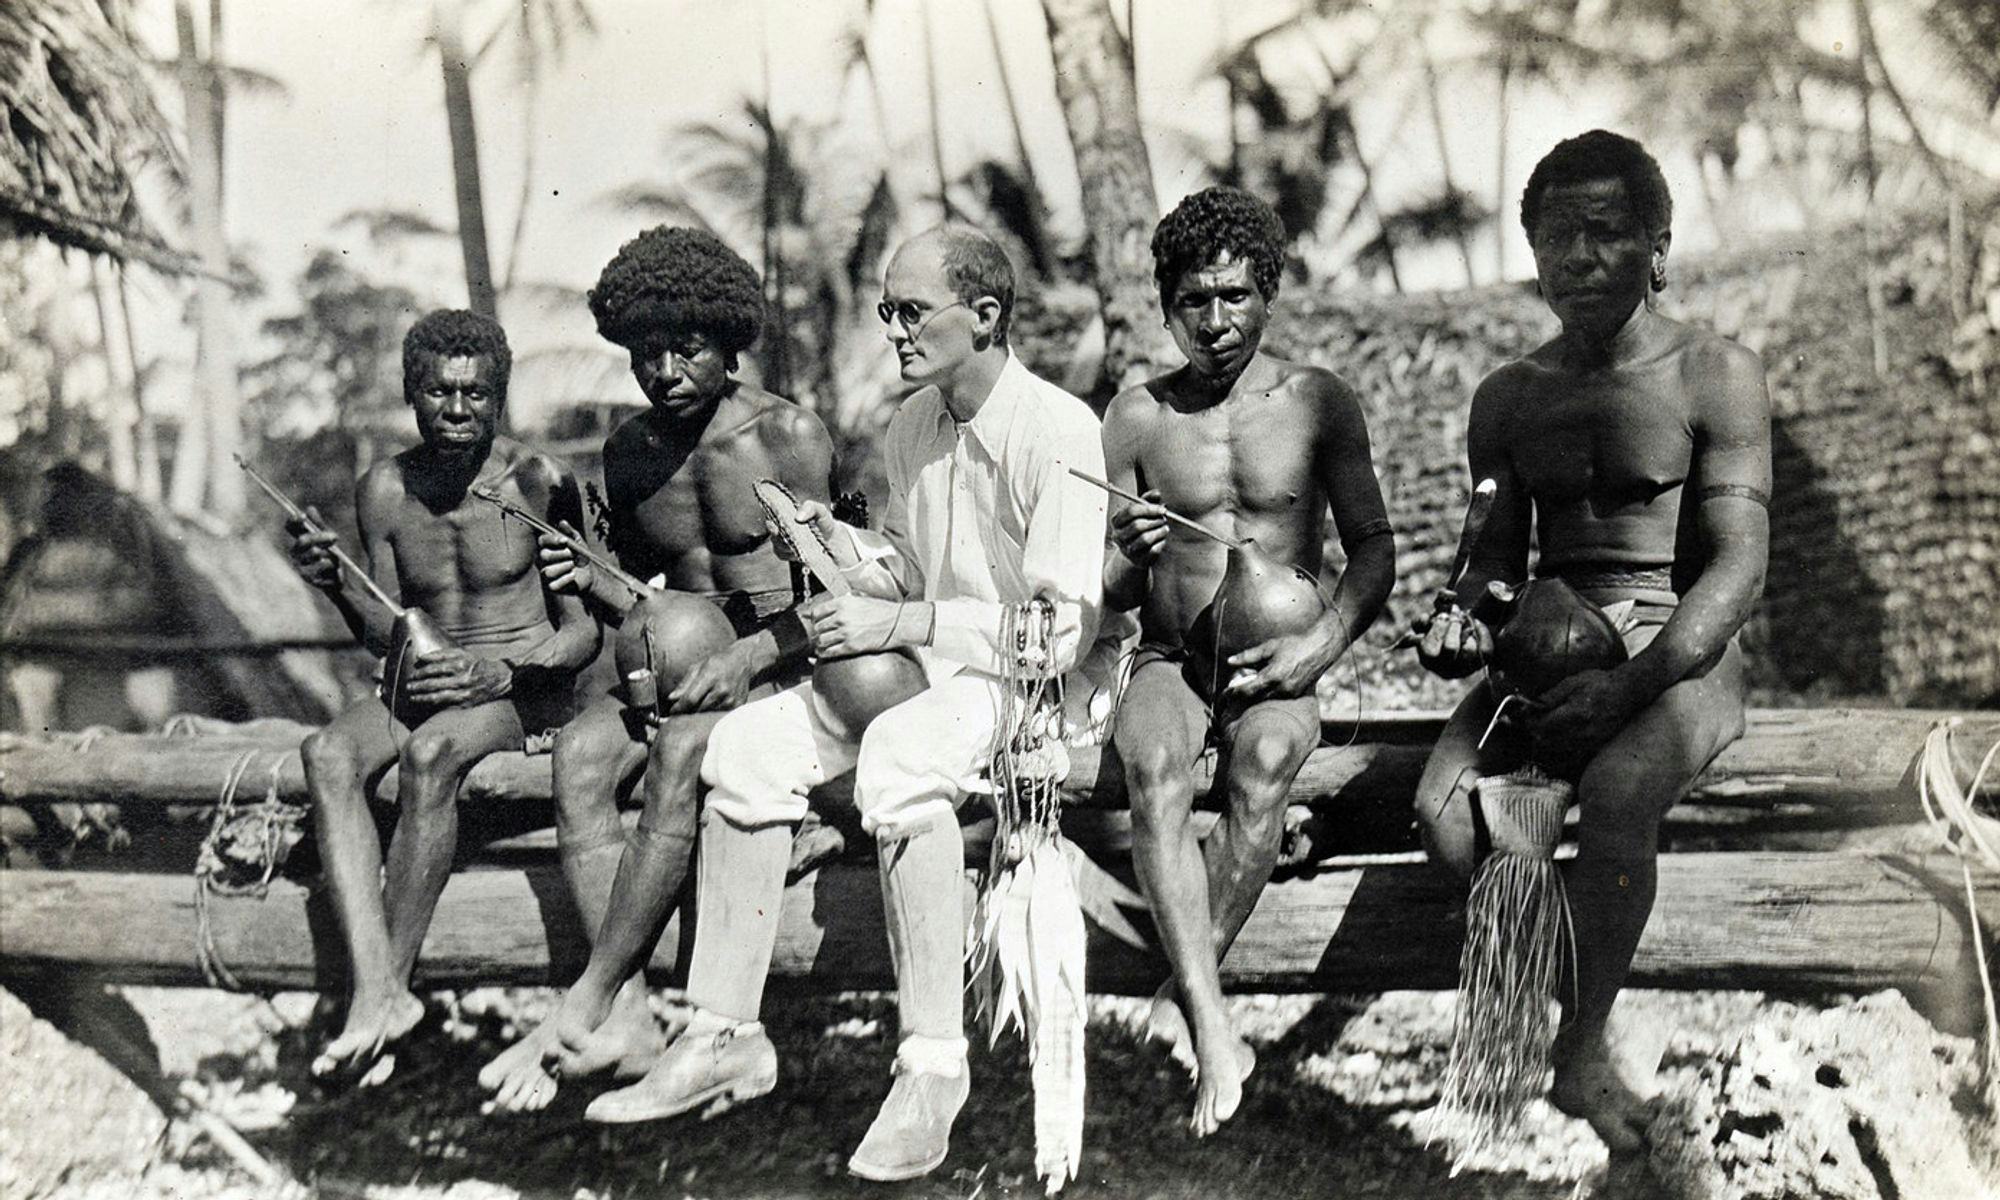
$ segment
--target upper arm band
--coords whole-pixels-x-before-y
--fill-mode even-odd
[[[1697,502],[1705,502],[1710,499],[1725,497],[1735,497],[1749,500],[1768,509],[1770,502],[1770,495],[1761,489],[1747,485],[1737,484],[1713,484],[1701,488],[1697,493]]]

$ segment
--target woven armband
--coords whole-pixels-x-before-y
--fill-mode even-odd
[[[1725,497],[1735,497],[1749,500],[1768,509],[1770,502],[1770,495],[1761,489],[1747,485],[1735,484],[1713,484],[1701,488],[1697,493],[1697,502],[1705,502],[1710,499]]]
[[[805,656],[811,647],[802,620],[795,609],[787,609],[774,617],[767,627],[775,641],[780,662],[794,661]]]
[[[1351,559],[1355,549],[1364,542],[1376,537],[1392,534],[1393,530],[1391,523],[1385,516],[1365,522],[1350,531],[1343,531],[1341,538],[1342,551]]]

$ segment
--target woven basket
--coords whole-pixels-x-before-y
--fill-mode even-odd
[[[1574,794],[1574,785],[1564,780],[1553,779],[1532,768],[1503,775],[1480,777],[1475,789],[1490,833],[1494,852],[1551,859],[1562,835],[1564,818]]]

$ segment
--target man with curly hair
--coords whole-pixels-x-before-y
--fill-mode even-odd
[[[394,1066],[386,1048],[418,1024],[424,1005],[409,989],[412,970],[454,855],[459,784],[480,758],[561,725],[570,715],[576,673],[598,652],[599,627],[576,596],[547,596],[537,572],[537,543],[530,533],[469,493],[476,486],[495,488],[517,504],[552,521],[579,521],[582,499],[567,467],[496,432],[506,399],[511,354],[499,324],[468,311],[436,311],[416,322],[403,341],[404,387],[422,442],[367,469],[357,484],[357,521],[372,578],[437,624],[453,645],[429,652],[398,654],[391,617],[333,557],[334,534],[293,522],[291,554],[301,576],[327,594],[355,634],[377,653],[387,653],[383,692],[354,704],[302,745],[321,858],[353,964],[353,990],[344,1028],[311,1066],[315,1074],[351,1073],[362,1082],[379,1082]],[[384,864],[366,786],[399,760],[398,820]]]
[[[588,296],[600,335],[627,351],[635,379],[651,408],[617,427],[604,444],[603,467],[608,496],[609,547],[625,570],[666,588],[708,597],[721,606],[740,636],[730,647],[695,661],[661,703],[668,717],[657,728],[615,694],[597,698],[559,736],[553,757],[561,859],[569,885],[594,943],[590,962],[549,1020],[482,1070],[480,1080],[502,1110],[538,1110],[554,1098],[556,1073],[571,1076],[610,1069],[624,1078],[643,1074],[663,1045],[646,1003],[642,973],[685,877],[694,838],[699,768],[709,731],[722,713],[790,678],[804,665],[805,636],[794,613],[791,566],[774,555],[753,484],[774,477],[803,499],[828,500],[833,444],[817,415],[735,378],[740,356],[762,331],[762,288],[755,271],[720,240],[702,231],[663,225],[622,245]],[[634,603],[632,595],[579,560],[561,540],[542,539],[543,576],[558,595],[585,596],[614,623]],[[616,797],[643,767],[645,805],[638,827],[629,839],[616,814]],[[658,657],[676,652],[656,646],[656,673],[674,674]]]
[[[819,597],[803,610],[814,652],[823,658],[908,649],[921,660],[929,686],[857,730],[833,719],[811,682],[748,705],[722,718],[701,767],[709,792],[703,819],[696,932],[688,979],[690,1024],[640,1085],[601,1097],[586,1114],[595,1121],[642,1121],[698,1110],[707,1115],[770,1092],[777,1082],[777,1054],[758,1017],[777,938],[792,828],[806,815],[811,789],[851,769],[863,827],[876,841],[901,1033],[888,1094],[847,1168],[876,1182],[915,1179],[941,1166],[970,1082],[964,1026],[964,847],[955,811],[989,761],[1020,648],[1006,637],[1007,613],[1036,600],[1046,604],[1052,631],[1043,670],[1065,672],[1085,657],[1098,625],[1105,497],[1068,471],[1102,472],[1099,421],[1083,402],[1029,373],[1006,341],[1016,287],[1009,259],[986,233],[948,224],[906,241],[889,261],[879,311],[913,394],[902,403],[883,439],[889,492],[879,533],[837,521],[823,501],[801,503],[797,519],[812,526],[854,591]]]
[[[1373,467],[1363,413],[1354,392],[1328,371],[1279,359],[1260,345],[1283,266],[1284,229],[1268,205],[1240,189],[1215,186],[1187,198],[1161,221],[1151,242],[1165,323],[1187,363],[1115,397],[1106,413],[1103,436],[1109,478],[1146,499],[1114,508],[1104,584],[1107,609],[1140,609],[1141,640],[1118,711],[1114,740],[1124,766],[1134,823],[1134,860],[1174,974],[1154,1002],[1150,1027],[1197,1076],[1191,1129],[1204,1137],[1235,1112],[1255,1056],[1227,1022],[1217,965],[1241,929],[1275,867],[1288,788],[1321,735],[1315,684],[1376,618],[1393,584],[1394,541]],[[1225,551],[1216,541],[1169,524],[1174,511],[1311,575],[1320,573],[1329,507],[1348,562],[1322,616],[1305,632],[1274,636],[1205,670],[1196,667],[1197,622],[1216,596],[1225,572]],[[1227,805],[1204,846],[1192,830],[1193,763],[1209,744],[1216,745]]]
[[[1467,435],[1470,474],[1498,484],[1491,512],[1457,591],[1460,603],[1425,623],[1419,661],[1444,678],[1480,671],[1495,642],[1476,605],[1491,581],[1518,585],[1528,576],[1531,545],[1539,545],[1536,575],[1561,579],[1595,605],[1632,604],[1627,662],[1570,676],[1535,698],[1526,720],[1483,738],[1497,701],[1490,687],[1474,687],[1447,723],[1418,786],[1417,811],[1431,859],[1466,881],[1489,848],[1477,807],[1477,779],[1512,771],[1526,761],[1576,782],[1577,855],[1563,866],[1577,952],[1575,992],[1565,989],[1550,1102],[1588,1121],[1613,1151],[1637,1150],[1650,1123],[1655,1063],[1610,1032],[1612,1013],[1655,900],[1658,822],[1711,760],[1744,731],[1744,660],[1735,638],[1760,593],[1766,568],[1771,471],[1769,404],[1763,368],[1754,352],[1711,331],[1662,316],[1651,301],[1665,287],[1672,201],[1657,163],[1638,141],[1597,129],[1558,144],[1531,172],[1519,214],[1535,258],[1540,292],[1562,325],[1555,339],[1486,376],[1472,396]]]

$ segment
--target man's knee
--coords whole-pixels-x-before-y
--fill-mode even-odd
[[[643,823],[657,832],[693,832],[699,807],[700,774],[712,727],[670,720],[661,725],[647,769]]]
[[[401,755],[401,772],[408,782],[403,786],[405,796],[447,804],[454,798],[456,782],[470,764],[470,753],[460,738],[453,733],[420,731],[411,736]]]
[[[342,732],[330,728],[320,730],[308,736],[301,745],[301,759],[308,781],[315,784],[338,781],[355,774],[359,768],[359,748],[352,737]]]
[[[1421,842],[1428,858],[1434,865],[1463,881],[1470,881],[1478,864],[1477,827],[1473,811],[1473,787],[1477,779],[1467,769],[1451,779],[1433,779],[1428,773],[1420,784],[1415,806]]]
[[[1185,819],[1192,802],[1193,782],[1189,763],[1169,746],[1154,742],[1120,748],[1120,757],[1124,763],[1129,796],[1128,801],[1136,824],[1155,824],[1176,818]]]
[[[1585,771],[1577,786],[1579,852],[1597,856],[1608,855],[1621,859],[1649,858],[1657,853],[1659,824],[1668,810],[1684,796],[1687,781],[1678,778],[1678,772],[1666,772],[1639,763],[1600,755]]]
[[[617,718],[607,719],[593,708],[559,729],[552,751],[551,766],[558,783],[594,781],[615,774],[621,750],[632,740]]]
[[[1257,728],[1240,735],[1231,748],[1228,786],[1232,804],[1253,813],[1275,815],[1282,811],[1291,784],[1304,755],[1299,736],[1289,729]]]

